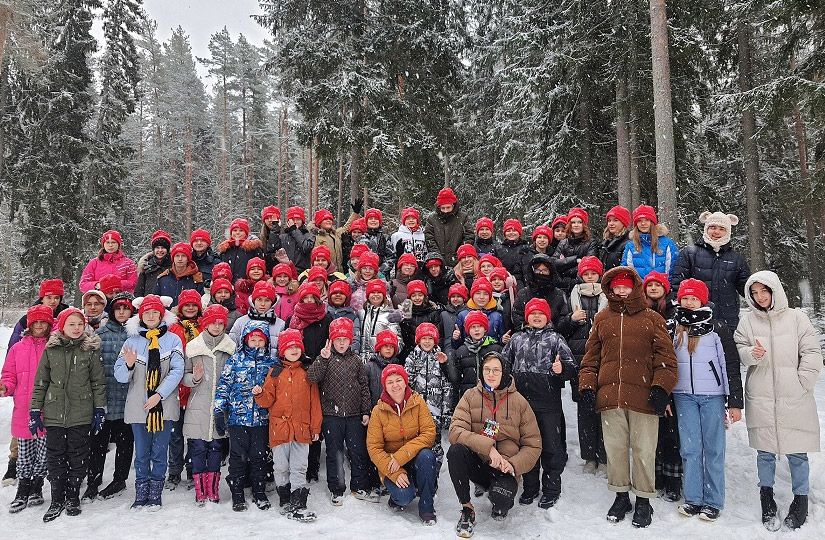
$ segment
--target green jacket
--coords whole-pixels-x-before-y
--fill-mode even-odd
[[[42,411],[45,426],[66,428],[85,425],[91,425],[94,408],[106,408],[106,390],[105,375],[100,356],[101,340],[97,334],[86,334],[75,340],[70,340],[61,331],[55,331],[50,337],[37,370],[30,408]]]

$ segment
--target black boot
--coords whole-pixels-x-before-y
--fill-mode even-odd
[[[233,511],[239,512],[247,510],[247,506],[244,493],[245,478],[238,479],[228,480],[227,483],[229,484],[232,498],[233,507]]]
[[[46,513],[44,514],[43,519],[44,522],[50,522],[52,521],[61,515],[65,507],[64,501],[60,500],[59,501],[53,500],[50,505]]]
[[[661,498],[669,502],[677,502],[681,497],[681,487],[682,481],[680,477],[665,476],[663,480],[664,489],[663,489]]]
[[[760,487],[760,498],[762,513],[762,522],[766,529],[773,531],[779,531],[781,524],[777,514],[777,506],[774,497],[773,487]]]
[[[36,506],[44,505],[44,500],[42,492],[44,481],[44,477],[34,477],[31,482],[31,488],[28,501],[28,507]]]
[[[2,485],[5,486],[14,485],[17,481],[16,459],[9,459],[7,470],[4,475],[2,479]]]
[[[66,499],[65,509],[68,516],[77,516],[81,514],[81,510],[80,499],[76,496]]]
[[[538,495],[538,493],[530,493],[523,491],[518,500],[520,505],[531,505],[534,501]],[[480,495],[476,496],[481,496],[484,492],[482,491]]]
[[[635,510],[632,522],[633,527],[642,528],[648,527],[651,524],[653,511],[649,499],[642,497],[637,497],[636,501]]]
[[[795,495],[790,507],[787,515],[784,521],[785,526],[789,529],[794,530],[799,528],[805,523],[808,513],[808,495]]]
[[[609,522],[616,523],[623,520],[628,512],[630,512],[633,508],[629,498],[629,494],[626,492],[618,492],[614,501],[607,514],[607,519]]]
[[[149,480],[149,490],[148,499],[145,506],[148,511],[157,511],[161,509],[162,505],[162,495],[164,488],[164,480]]]
[[[27,507],[30,494],[32,480],[25,478],[18,480],[18,487],[16,495],[9,507],[9,513],[18,513]]]
[[[296,489],[291,493],[290,502],[291,511],[285,515],[289,518],[301,522],[310,522],[316,520],[316,513],[307,510],[307,500],[309,493],[309,489],[305,487],[304,488]]]
[[[81,501],[85,503],[94,501],[98,496],[98,486],[89,484],[86,489],[82,497],[81,496]]]
[[[253,501],[259,510],[267,510],[271,508],[271,504],[264,491],[259,493],[253,493]]]
[[[540,498],[538,505],[538,507],[544,509],[548,509],[554,506],[560,498],[560,494],[543,493]]]
[[[116,495],[125,491],[126,487],[126,482],[119,480],[114,480],[102,490],[98,494],[100,498],[104,499],[108,499],[112,498]]]
[[[280,513],[284,515],[290,512],[291,506],[291,486],[289,483],[282,486],[277,486],[277,493],[279,497],[279,501]]]

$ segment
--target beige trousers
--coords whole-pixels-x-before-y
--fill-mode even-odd
[[[623,409],[612,409],[601,413],[602,429],[607,458],[608,489],[617,492],[626,492],[632,490],[637,497],[656,498],[655,483],[655,464],[658,436],[659,418],[655,415],[641,413]],[[632,452],[632,477],[631,474],[631,450]]]

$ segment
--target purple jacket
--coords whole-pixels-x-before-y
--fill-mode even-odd
[[[6,387],[6,396],[12,396],[14,401],[14,407],[12,415],[12,436],[21,439],[31,439],[32,435],[28,427],[30,404],[35,382],[35,377],[39,363],[49,337],[35,338],[29,335],[24,335],[22,339],[9,349],[0,378]]]
[[[688,352],[687,341],[687,336],[683,336],[683,341],[680,346],[676,347],[676,338],[674,344],[678,365],[678,381],[672,393],[677,393],[701,395],[729,395],[729,389],[728,376],[726,366],[726,358],[721,339],[716,332],[711,332],[700,337],[695,351],[692,355]]]

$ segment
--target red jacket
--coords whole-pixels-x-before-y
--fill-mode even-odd
[[[168,329],[173,333],[179,337],[183,345],[184,354],[185,356],[187,343],[199,335],[200,332],[197,323],[192,321],[183,321],[179,320]],[[178,387],[179,391],[179,398],[181,407],[185,409],[188,405],[189,397],[191,393],[191,388],[186,386],[181,382]],[[183,322],[192,323],[188,325],[189,327],[189,331],[184,327]]]
[[[321,430],[322,415],[318,385],[308,381],[306,370],[300,361],[292,362],[283,360],[283,365],[277,365],[271,369],[263,386],[263,392],[254,398],[258,405],[269,409],[269,441],[271,447],[295,441],[300,443],[309,444],[314,436],[320,434]]]

